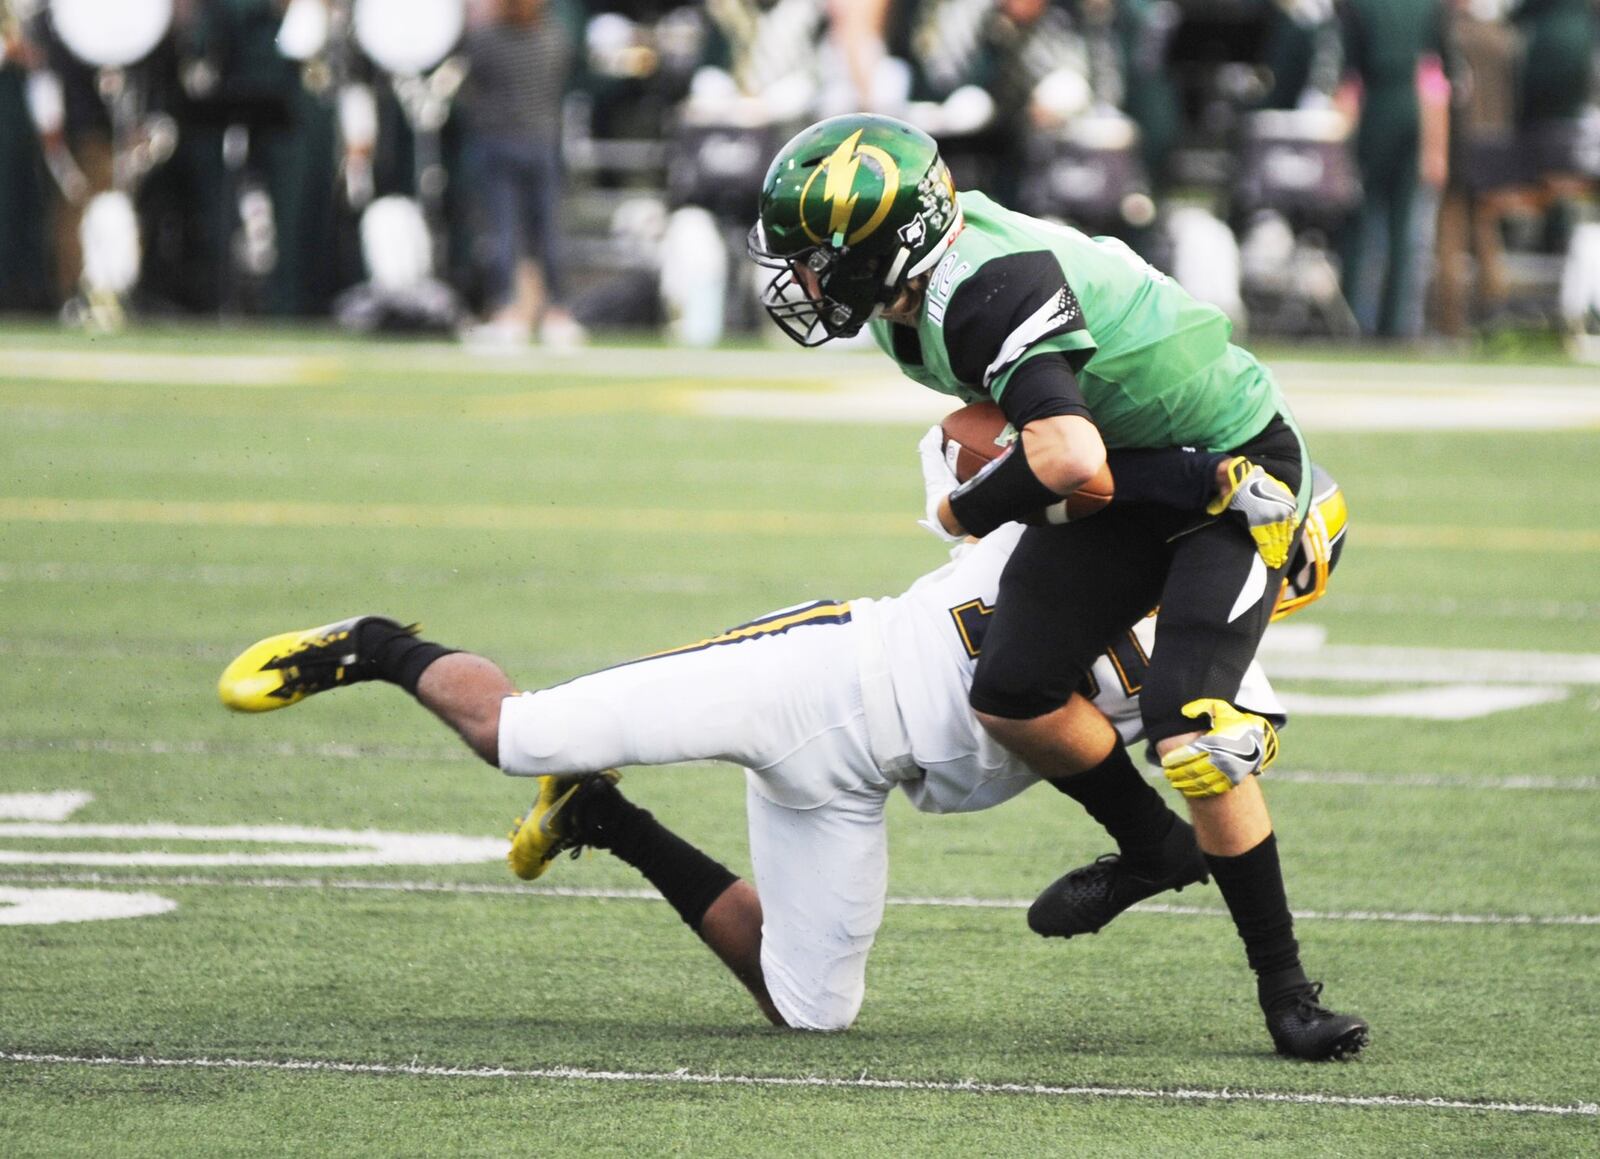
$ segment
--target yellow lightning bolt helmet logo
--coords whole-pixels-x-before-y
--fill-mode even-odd
[[[837,147],[825,164],[827,172],[823,194],[824,200],[830,207],[828,234],[841,241],[848,230],[851,215],[860,195],[852,192],[860,164],[855,151],[863,131],[857,130]]]
[[[839,144],[826,160],[813,171],[801,192],[801,226],[812,242],[822,243],[827,237],[835,244],[855,244],[871,235],[889,214],[898,190],[899,170],[894,158],[884,150],[875,146],[859,144],[863,131],[858,129]],[[849,232],[850,222],[861,196],[855,189],[864,159],[872,161],[883,186],[879,202],[868,220],[853,232]],[[824,234],[819,234],[806,219],[805,207],[814,181],[821,172],[826,174],[821,199],[828,208],[828,223]]]

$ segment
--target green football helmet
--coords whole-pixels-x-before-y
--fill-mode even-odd
[[[848,114],[820,121],[795,136],[777,154],[764,179],[757,220],[748,237],[748,253],[759,265],[778,270],[762,293],[762,305],[782,330],[804,347],[855,334],[881,307],[893,301],[907,281],[933,268],[961,226],[961,213],[953,182],[932,138],[909,124],[882,115]]]

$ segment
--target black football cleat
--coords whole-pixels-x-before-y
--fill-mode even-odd
[[[1346,1060],[1355,1057],[1369,1043],[1369,1025],[1357,1016],[1333,1012],[1320,1004],[1321,982],[1309,983],[1276,997],[1264,1006],[1268,1029],[1278,1054],[1308,1061]]]
[[[376,674],[373,656],[363,654],[359,641],[363,625],[373,624],[414,636],[420,625],[403,626],[381,617],[361,616],[316,628],[288,632],[259,640],[228,664],[217,685],[220,698],[227,707],[240,712],[266,712],[289,706],[317,692],[374,678]]]
[[[1160,853],[1154,860],[1128,858],[1121,854],[1106,854],[1087,865],[1074,869],[1042,891],[1028,911],[1029,928],[1041,936],[1070,938],[1077,935],[1095,933],[1132,904],[1168,890],[1181,891],[1186,885],[1209,882],[1209,870],[1188,823],[1176,818]]]

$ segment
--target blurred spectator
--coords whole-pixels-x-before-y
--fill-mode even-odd
[[[697,104],[731,102],[741,98],[760,102],[768,120],[804,119],[815,109],[819,72],[817,48],[825,16],[823,0],[705,0],[714,35],[708,54],[711,67],[724,69],[732,83],[728,86],[715,71],[697,74],[690,99]]]
[[[1454,0],[1449,40],[1456,80],[1452,97],[1451,170],[1441,207],[1438,237],[1438,270],[1434,298],[1436,325],[1444,335],[1461,335],[1473,313],[1497,312],[1505,297],[1505,279],[1499,234],[1499,193],[1518,184],[1520,165],[1516,136],[1519,39],[1500,10],[1471,0]],[[1469,292],[1469,251],[1477,280]]]
[[[1364,186],[1364,203],[1345,241],[1344,289],[1364,333],[1387,337],[1416,337],[1421,327],[1419,279],[1427,274],[1426,262],[1419,259],[1419,237],[1431,235],[1431,218],[1448,170],[1448,84],[1442,66],[1444,12],[1440,0],[1345,0],[1342,9],[1347,78],[1339,103],[1358,118],[1357,155]],[[1419,194],[1423,194],[1422,229],[1418,228]]]
[[[1113,102],[1139,126],[1144,163],[1155,186],[1161,189],[1167,178],[1171,153],[1182,133],[1179,94],[1166,60],[1172,38],[1182,17],[1174,0],[1080,0],[1081,7],[1091,14],[1097,9],[1109,15],[1116,46],[1120,54],[1120,90]],[[1099,69],[1095,76],[1105,75],[1107,70]]]
[[[1596,16],[1590,0],[1522,0],[1515,8],[1514,21],[1524,37],[1526,61],[1520,88],[1520,119],[1524,124],[1577,117],[1588,97],[1596,42]]]
[[[974,139],[974,156],[970,161],[964,148],[941,141],[959,185],[985,189],[1004,202],[1016,201],[1029,136],[1038,128],[1055,127],[1088,109],[1093,102],[1088,47],[1067,9],[1044,0],[921,0],[911,37],[914,65],[919,75],[919,95],[941,101],[980,89],[992,99],[993,113],[987,131]]]
[[[589,18],[584,34],[585,46],[573,86],[582,92],[569,115],[569,129],[596,141],[659,142],[668,134],[674,109],[687,92],[693,71],[704,63],[710,21],[702,6],[685,0],[594,0],[587,7]],[[596,181],[608,187],[626,183],[632,171],[649,164],[632,155],[619,165],[600,158],[583,158],[596,173]]]
[[[892,0],[827,0],[828,38],[837,78],[832,85],[825,85],[820,113],[824,115],[854,111],[900,112],[908,92],[908,82],[897,92],[887,92],[883,70],[886,60],[886,44]]]
[[[582,331],[565,307],[563,273],[560,257],[559,206],[563,182],[560,155],[561,101],[574,63],[576,36],[547,0],[500,0],[489,21],[469,28],[462,46],[470,66],[463,106],[469,163],[485,217],[481,252],[487,268],[486,305],[489,322],[473,333],[484,341],[526,341],[537,321],[544,340],[557,345],[582,341]]]
[[[1544,215],[1543,245],[1550,250],[1565,249],[1579,212],[1576,204],[1592,193],[1592,183],[1580,174],[1576,150],[1579,133],[1578,118],[1588,101],[1600,32],[1600,13],[1590,0],[1524,0],[1514,8],[1513,20],[1523,38],[1525,57],[1519,95],[1519,127],[1529,143],[1536,172],[1532,175],[1540,186],[1537,207]]]
[[[164,301],[197,311],[258,312],[291,316],[323,316],[345,275],[336,235],[334,131],[331,108],[304,88],[299,64],[285,57],[276,45],[283,7],[281,0],[191,0],[178,4],[172,42],[151,61],[158,88],[153,96],[181,122],[178,147],[170,163],[155,171],[140,200],[150,240],[145,288]]]
[[[1578,117],[1589,97],[1590,63],[1595,46],[1595,19],[1586,0],[1529,0],[1516,8],[1504,0],[1457,0],[1452,39],[1463,77],[1452,108],[1460,139],[1440,227],[1440,281],[1436,300],[1439,328],[1446,334],[1461,334],[1470,321],[1498,324],[1514,313],[1503,236],[1508,219],[1522,222],[1533,246],[1554,253],[1566,248],[1576,205],[1593,194],[1593,179],[1577,171]]]
[[[10,139],[1,149],[15,149],[15,163],[0,163],[0,186],[14,199],[15,214],[0,211],[0,220],[26,223],[25,228],[8,230],[6,245],[18,247],[18,267],[0,261],[0,283],[18,278],[14,293],[0,289],[0,299],[15,307],[46,308],[59,305],[77,292],[83,264],[79,227],[89,197],[112,186],[112,149],[110,119],[97,89],[96,70],[73,56],[58,38],[47,10],[29,19],[11,21],[5,34],[7,50],[0,59],[0,87],[26,99],[0,114],[0,135]],[[41,181],[40,152],[53,181]]]
[[[1324,61],[1331,57],[1336,69],[1338,58],[1335,0],[1273,0],[1262,59],[1270,74],[1269,87],[1262,104],[1265,108],[1288,109],[1301,107],[1332,95],[1339,78],[1321,76]]]
[[[8,225],[0,234],[0,309],[43,309],[50,304],[45,288],[47,259],[43,224],[48,199],[40,141],[26,95],[30,74],[40,65],[42,57],[19,21],[6,18],[4,6],[0,4],[0,221]]]

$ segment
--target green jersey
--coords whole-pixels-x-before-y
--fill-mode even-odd
[[[1276,413],[1289,414],[1276,381],[1250,353],[1230,343],[1231,323],[1219,309],[1197,301],[1117,239],[1097,238],[1005,209],[981,193],[959,194],[965,225],[931,274],[917,328],[873,320],[870,328],[878,344],[916,382],[968,402],[989,398],[999,402],[1019,366],[1045,355],[1065,355],[1074,370],[1084,402],[1106,445],[1115,448],[1199,447],[1216,452],[1234,449],[1262,430]]]

